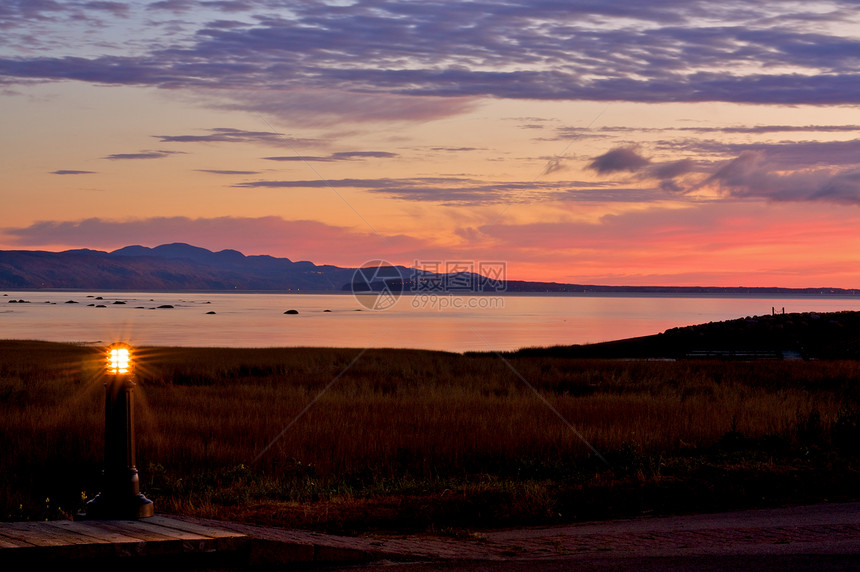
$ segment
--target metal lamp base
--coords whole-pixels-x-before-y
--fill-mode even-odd
[[[100,494],[85,504],[85,512],[78,517],[85,520],[134,520],[154,516],[154,504],[142,494],[128,496],[120,498],[107,496]]]

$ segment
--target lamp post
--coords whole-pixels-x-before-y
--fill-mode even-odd
[[[105,409],[105,442],[103,491],[85,505],[85,518],[97,520],[118,519],[135,519],[154,516],[154,504],[139,491],[139,478],[135,458],[133,381],[132,377],[133,365],[131,348],[123,344],[113,344],[107,350],[107,373]]]

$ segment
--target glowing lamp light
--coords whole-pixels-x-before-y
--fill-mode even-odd
[[[130,373],[132,360],[130,348],[123,345],[116,345],[109,348],[107,360],[108,368],[108,373],[115,375],[126,374]]]
[[[154,504],[140,492],[135,456],[134,411],[134,382],[132,374],[132,351],[128,345],[117,343],[107,348],[106,355],[105,436],[105,458],[103,491],[86,504],[85,512],[79,517],[92,520],[136,519],[154,516]]]

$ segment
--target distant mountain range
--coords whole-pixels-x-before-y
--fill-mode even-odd
[[[288,259],[268,256],[247,256],[235,250],[212,251],[182,243],[174,243],[151,248],[140,246],[130,246],[110,252],[85,249],[60,252],[30,251],[0,251],[0,289],[90,289],[155,291],[160,290],[338,290],[352,281],[354,270],[329,266],[318,266],[310,262],[294,262]]]
[[[699,287],[647,286],[610,286],[521,281],[504,281],[474,273],[439,274],[397,266],[358,269],[316,264],[306,261],[294,262],[289,259],[262,255],[247,256],[235,250],[212,251],[182,243],[172,243],[151,248],[136,245],[109,252],[86,249],[57,252],[17,250],[0,251],[0,289],[18,290],[41,289],[82,289],[162,291],[191,290],[236,291],[322,291],[374,290],[415,291],[433,293],[503,292],[604,293],[618,292],[655,293],[738,294],[858,295],[860,291],[851,289],[825,288]]]

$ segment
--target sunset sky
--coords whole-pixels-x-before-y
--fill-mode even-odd
[[[147,2],[3,0],[0,4],[0,249],[57,250],[88,248],[101,250],[174,242],[351,267],[379,258],[411,267],[416,261],[505,261],[508,278],[593,284],[767,286],[860,288],[860,4],[853,2],[542,1],[344,1],[171,0]]]

